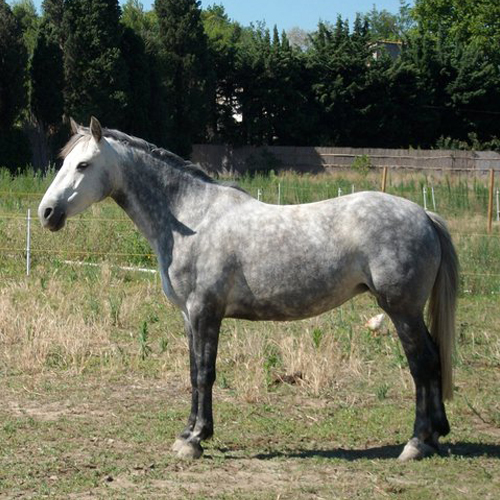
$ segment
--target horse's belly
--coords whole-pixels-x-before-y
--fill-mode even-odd
[[[367,287],[359,283],[340,287],[328,287],[321,289],[313,289],[298,286],[291,289],[277,290],[273,293],[258,295],[248,290],[246,294],[242,294],[241,290],[228,298],[225,317],[253,320],[263,320],[286,321],[303,319],[318,315],[339,306],[356,295],[366,291]]]

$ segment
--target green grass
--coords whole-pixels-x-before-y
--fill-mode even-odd
[[[446,405],[453,432],[443,442],[444,455],[405,465],[394,460],[411,434],[414,412],[413,386],[401,346],[389,322],[375,335],[364,327],[366,320],[380,312],[373,300],[366,294],[320,317],[292,323],[257,323],[229,320],[223,322],[218,359],[218,377],[214,391],[215,437],[206,446],[204,459],[194,463],[179,462],[168,449],[187,418],[190,402],[187,346],[179,313],[162,296],[158,276],[117,269],[113,264],[155,265],[148,246],[127,221],[105,222],[97,219],[123,219],[123,214],[111,203],[101,203],[56,234],[44,234],[34,222],[33,249],[58,250],[60,254],[34,252],[32,274],[26,278],[23,251],[1,251],[0,278],[0,498],[78,498],[261,499],[364,498],[447,499],[496,498],[500,489],[500,316],[498,311],[500,238],[484,236],[484,182],[442,178],[435,185],[443,212],[450,222],[464,271],[457,320],[455,399]],[[354,180],[362,188],[377,188],[372,174],[350,178],[299,176],[241,179],[241,184],[253,193],[258,186],[272,202],[279,182],[286,202],[312,201],[337,194],[339,185],[345,193]],[[26,207],[36,208],[39,196],[50,180],[23,176],[13,179],[1,176],[0,213],[21,218]],[[24,248],[24,220],[0,218],[1,247]],[[427,178],[390,178],[389,189],[416,200]],[[100,268],[68,265],[64,259],[104,263]],[[469,202],[453,201],[456,193]]]
[[[44,178],[30,173],[14,177],[9,176],[4,169],[0,171],[0,255],[7,257],[7,262],[0,267],[0,278],[14,278],[23,270],[26,241],[26,212],[29,207],[32,212],[32,262],[34,267],[48,262],[58,267],[64,260],[94,262],[106,261],[114,264],[156,267],[156,259],[149,246],[118,206],[109,200],[96,205],[83,214],[69,221],[64,232],[49,234],[42,230],[36,218],[36,210],[43,192],[49,184],[53,173]],[[462,269],[461,282],[462,293],[473,294],[500,294],[500,226],[495,221],[493,235],[486,235],[487,187],[487,178],[447,177],[432,178],[419,174],[389,174],[388,192],[402,196],[422,204],[422,186],[429,187],[428,208],[433,209],[430,194],[430,186],[434,186],[438,212],[447,219],[458,250]],[[305,203],[337,196],[339,187],[343,194],[364,189],[379,189],[380,177],[373,173],[363,175],[342,173],[337,175],[317,176],[292,174],[246,177],[237,182],[255,196],[260,188],[264,202],[278,203],[278,185],[281,203]]]

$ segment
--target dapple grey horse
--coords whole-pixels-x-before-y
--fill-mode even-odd
[[[416,387],[416,415],[413,434],[400,456],[401,460],[421,458],[438,451],[438,439],[450,431],[443,401],[452,397],[452,354],[454,335],[454,321],[458,276],[458,259],[443,219],[404,199],[378,192],[363,192],[311,204],[279,206],[262,203],[240,189],[216,182],[197,167],[168,151],[118,131],[103,129],[96,119],[92,117],[89,129],[72,122],[73,136],[63,150],[64,163],[40,203],[39,216],[43,226],[53,231],[61,229],[67,219],[109,196],[121,206],[148,240],[158,258],[164,293],[181,310],[189,343],[192,392],[191,410],[186,427],[172,447],[180,457],[196,458],[202,455],[201,441],[213,436],[212,398],[219,330],[224,317],[254,320],[296,320],[320,314],[363,292],[370,292],[393,322],[403,346]],[[427,300],[429,333],[422,314]]]

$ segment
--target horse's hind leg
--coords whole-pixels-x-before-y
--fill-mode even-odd
[[[438,437],[448,434],[450,429],[442,398],[440,361],[438,349],[430,335],[424,322],[422,313],[411,315],[392,312],[388,307],[383,307],[391,317],[403,346],[416,387],[416,415],[413,436],[405,447],[399,458],[403,461],[422,458],[438,452]]]

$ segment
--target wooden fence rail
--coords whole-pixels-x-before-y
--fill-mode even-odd
[[[489,151],[421,150],[403,150],[360,148],[295,147],[282,146],[254,147],[247,146],[238,148],[221,145],[194,145],[191,160],[200,164],[208,171],[214,173],[244,173],[250,170],[290,170],[301,173],[319,173],[340,170],[354,167],[361,158],[363,164],[379,169],[385,168],[430,172],[455,172],[476,173],[486,175],[492,169],[500,172],[500,153]]]

